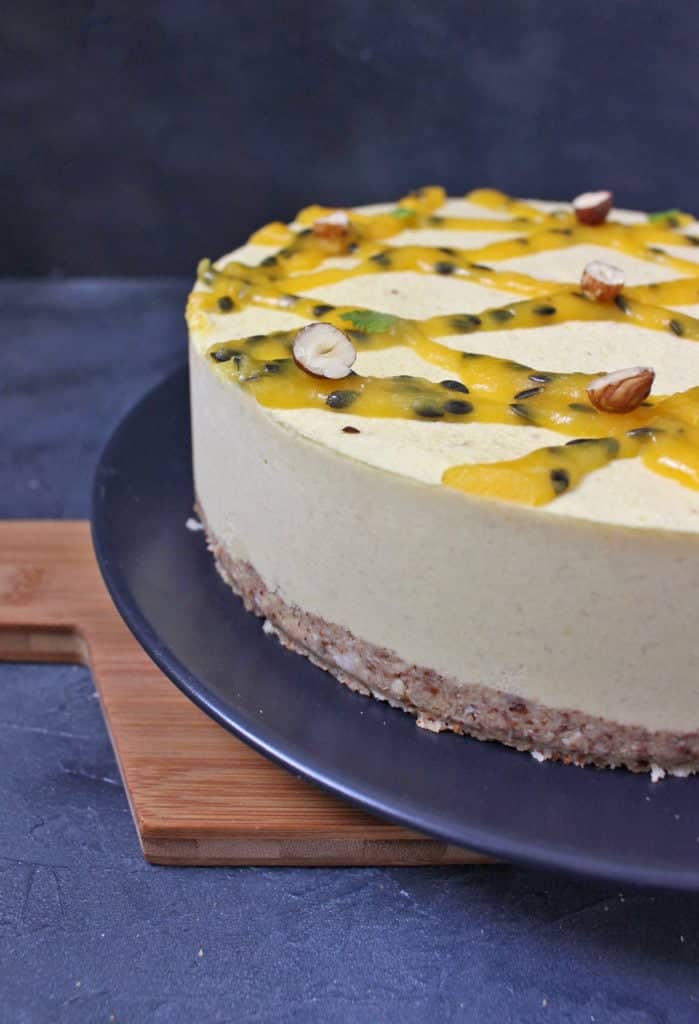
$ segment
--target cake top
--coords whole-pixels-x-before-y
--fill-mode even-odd
[[[447,199],[439,187],[420,188],[395,204],[348,210],[309,207],[290,225],[270,224],[253,235],[248,245],[217,262],[203,261],[187,310],[192,340],[214,370],[244,390],[283,425],[351,457],[423,482],[439,484],[476,496],[536,506],[549,513],[627,525],[696,531],[699,523],[699,386],[699,229],[692,217],[674,210],[649,215],[611,209],[611,193],[590,193],[569,204],[516,200],[494,191],[480,190],[460,199]],[[303,332],[299,329],[315,322],[330,327]]]

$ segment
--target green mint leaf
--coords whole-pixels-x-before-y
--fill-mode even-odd
[[[390,212],[393,217],[400,219],[407,219],[415,216],[416,211],[408,207],[401,206],[397,206]]]
[[[647,218],[649,222],[653,223],[656,222],[677,220],[677,218],[681,215],[681,211],[673,208],[667,210],[649,213]]]
[[[379,333],[387,331],[391,328],[396,321],[396,317],[391,315],[369,310],[354,310],[340,315],[341,320],[350,322],[355,328],[365,333]]]

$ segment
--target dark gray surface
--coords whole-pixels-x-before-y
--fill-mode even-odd
[[[456,192],[488,184],[521,194],[564,199],[586,189],[615,188],[620,206],[695,208],[699,139],[696,133],[698,4],[621,0],[592,4],[577,0],[393,0],[257,1],[179,0],[166,4],[120,4],[110,0],[36,0],[4,5],[0,26],[0,122],[3,126],[0,186],[4,244],[0,249],[0,273],[187,273],[199,256],[216,256],[268,219],[287,219],[301,206],[317,201],[345,205],[397,195],[415,186],[438,181]]]
[[[699,1020],[699,898],[616,891],[505,866],[440,869],[292,870],[151,868],[143,862],[88,674],[80,668],[0,665],[0,1021],[17,1022],[216,1022],[301,1024],[454,1021],[464,1022],[600,1024],[692,1024]],[[0,516],[86,515],[89,479],[98,449],[125,408],[184,355],[181,301],[185,285],[176,282],[0,284]]]

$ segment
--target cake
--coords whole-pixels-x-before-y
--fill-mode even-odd
[[[489,189],[450,199],[439,187],[425,187],[393,203],[353,209],[305,208],[291,224],[268,223],[242,247],[214,263],[202,260],[188,306],[194,480],[197,509],[220,573],[270,633],[350,687],[416,715],[418,725],[504,743],[543,758],[682,775],[699,768],[699,584],[699,227],[691,216],[672,209],[651,215],[612,208],[610,192],[586,193],[571,204],[517,200]]]

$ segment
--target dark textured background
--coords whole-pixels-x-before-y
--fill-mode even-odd
[[[182,0],[165,4],[37,0],[24,4],[0,4],[2,158],[0,162],[1,274],[149,274],[190,272],[199,256],[224,252],[266,219],[287,218],[309,201],[348,204],[396,196],[419,183],[442,182],[455,194],[485,183],[518,193],[565,198],[590,187],[614,187],[620,205],[694,208],[696,193],[699,5],[620,0],[586,4],[579,0],[439,0],[329,0],[318,4],[295,0]]]

